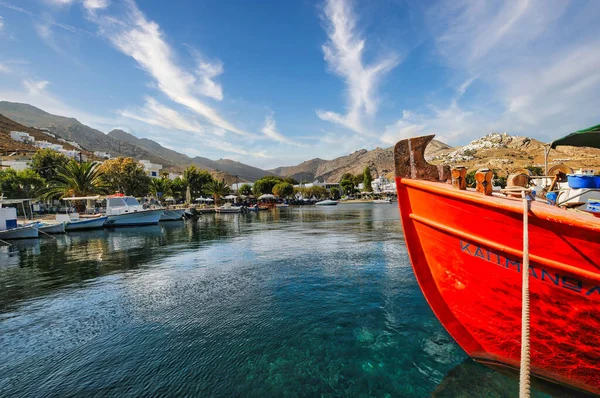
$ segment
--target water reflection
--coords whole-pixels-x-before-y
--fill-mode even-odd
[[[219,396],[327,395],[332,396],[429,396],[448,373],[465,359],[463,351],[450,339],[430,311],[415,282],[402,239],[395,206],[341,205],[330,208],[303,208],[245,214],[204,215],[199,219],[147,227],[81,232],[0,251],[0,396],[130,395]]]

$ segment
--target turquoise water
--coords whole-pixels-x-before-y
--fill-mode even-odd
[[[171,222],[157,226],[73,233],[53,239],[17,242],[13,248],[0,248],[0,396],[261,396],[377,396],[515,396],[517,383],[471,362],[446,333],[426,303],[412,274],[395,205],[343,204],[335,207],[294,209],[238,215],[206,215],[197,221]]]

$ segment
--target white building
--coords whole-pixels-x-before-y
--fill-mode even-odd
[[[339,188],[340,184],[339,183],[325,182],[320,182],[317,180],[313,181],[315,182],[297,185],[294,187],[300,187],[309,188],[315,186],[319,187],[323,187],[329,191],[332,188]]]
[[[51,143],[47,141],[37,141],[33,144],[37,147],[41,149],[52,149],[57,150],[56,147],[59,146],[62,150],[62,146],[60,146],[56,144]]]
[[[181,174],[173,173],[170,172],[168,175],[168,178],[171,180],[175,180],[177,178],[181,178]]]
[[[147,175],[154,178],[160,178],[160,170],[162,170],[163,165],[151,163],[149,160],[140,160],[139,162],[143,167]]]
[[[77,159],[79,159],[79,156],[80,152],[75,150],[72,150],[60,149],[59,152],[66,156],[70,158]]]
[[[12,154],[14,155],[0,157],[0,169],[12,168],[17,171],[21,171],[27,169],[29,166],[29,162],[32,156],[26,155]]]
[[[11,138],[16,141],[26,143],[33,143],[36,139],[28,134],[29,133],[16,131],[11,131],[10,134]]]
[[[375,192],[395,192],[396,188],[395,186],[395,182],[389,180],[385,177],[381,176],[374,179],[371,184],[374,193]]]
[[[110,153],[106,152],[96,151],[92,154],[95,154],[93,155],[102,159],[110,159],[111,157]]]
[[[17,171],[21,171],[27,169],[29,166],[27,161],[21,160],[0,160],[0,170],[8,168],[11,168]]]

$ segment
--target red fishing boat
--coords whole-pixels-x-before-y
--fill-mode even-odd
[[[407,246],[415,275],[426,299],[440,321],[455,340],[474,360],[502,371],[518,371],[521,357],[523,228],[523,199],[497,194],[489,194],[453,187],[449,166],[435,166],[425,163],[424,149],[434,136],[428,136],[399,141],[395,148],[396,182],[400,212]],[[530,325],[530,370],[534,380],[546,382],[557,387],[566,386],[581,392],[600,394],[600,219],[584,213],[569,211],[534,200],[528,213]]]

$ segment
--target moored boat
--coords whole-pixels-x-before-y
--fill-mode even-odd
[[[8,229],[0,230],[0,240],[26,239],[34,239],[38,238],[39,234],[37,228],[33,225],[27,225]]]
[[[391,200],[387,199],[376,199],[372,201],[372,203],[377,204],[390,204],[392,203]]]
[[[165,209],[144,209],[137,199],[130,196],[115,195],[106,197],[106,214],[108,218],[104,226],[109,227],[135,226],[150,225],[157,224]]]
[[[17,212],[15,208],[9,207],[0,207],[0,240],[24,239],[37,238],[39,234],[35,225],[19,226],[17,222]]]
[[[233,206],[229,203],[219,207],[215,207],[215,211],[218,213],[239,213],[243,210],[241,206]]]
[[[28,225],[34,225],[42,235],[45,234],[64,234],[66,231],[65,226],[66,222],[37,222]]]
[[[184,216],[186,209],[164,209],[164,213],[160,217],[159,221],[163,222],[166,221],[176,221],[181,220]]]
[[[523,199],[503,196],[484,189],[485,193],[456,188],[447,183],[452,179],[448,166],[431,166],[424,161],[424,149],[434,136],[427,136],[400,141],[395,148],[396,184],[401,218],[407,247],[414,272],[426,299],[440,321],[457,342],[474,360],[502,371],[516,373],[520,367],[521,353],[522,286],[524,218]],[[528,238],[530,318],[530,371],[536,381],[543,381],[554,387],[566,387],[600,395],[600,219],[580,212],[573,212],[533,200],[528,216]]]
[[[327,200],[320,201],[316,203],[315,204],[315,205],[320,206],[333,206],[338,204],[338,201],[334,200],[329,200],[329,199]]]

